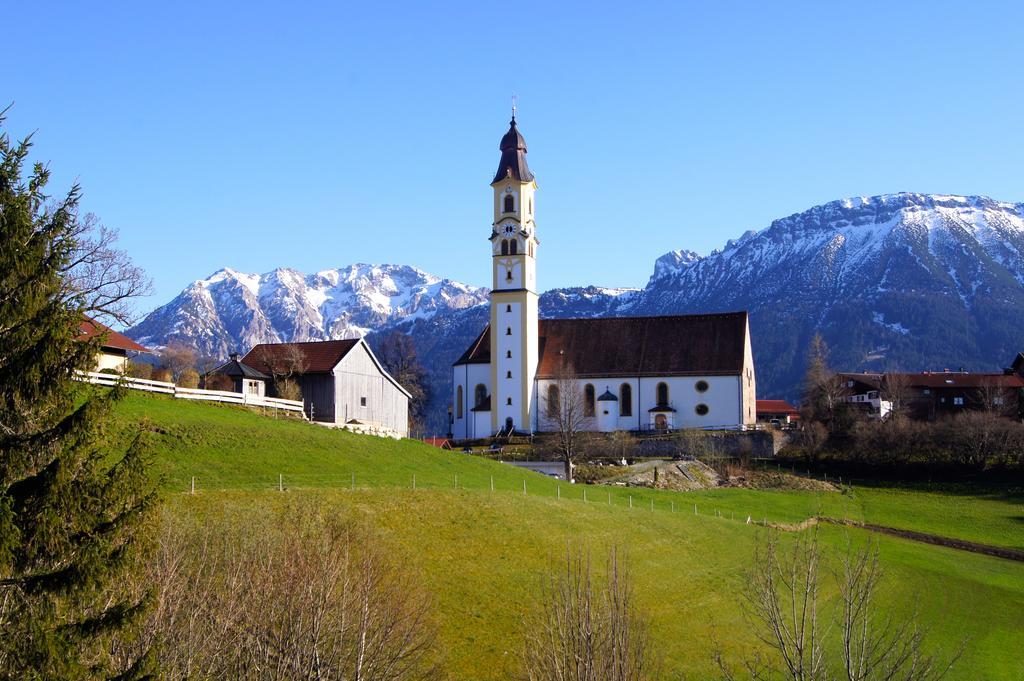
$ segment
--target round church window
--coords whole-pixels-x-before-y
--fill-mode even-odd
[[[700,380],[695,383],[695,388],[697,392],[702,393],[706,392],[709,388],[708,382],[704,380]]]
[[[701,403],[701,404],[696,405],[695,410],[696,414],[700,416],[706,416],[709,412],[709,407],[705,404]]]

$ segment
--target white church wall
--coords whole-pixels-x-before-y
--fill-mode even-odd
[[[490,384],[490,364],[468,364],[453,367],[453,392],[452,396],[453,414],[452,432],[455,439],[467,439],[479,437],[486,437],[492,434],[490,430],[490,412],[472,412],[475,397],[474,392],[477,385],[482,384],[487,388],[487,394],[494,396]],[[458,389],[461,385],[463,392],[463,405],[462,418],[458,416],[457,401]],[[485,418],[486,424],[481,428],[481,413]]]

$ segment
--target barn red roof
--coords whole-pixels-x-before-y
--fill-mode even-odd
[[[293,347],[301,358],[301,373],[329,373],[349,351],[360,342],[358,338],[342,340],[307,342],[264,344],[256,345],[242,358],[241,362],[268,375],[274,373],[269,366],[277,362],[286,361]]]
[[[768,399],[756,400],[756,412],[760,413],[799,415],[799,411],[792,405],[784,400]]]
[[[747,328],[747,312],[698,315],[539,320],[539,353],[538,378],[552,378],[566,371],[579,376],[650,376],[738,374],[742,372]],[[486,328],[455,365],[490,362],[489,328]]]
[[[79,334],[82,339],[90,339],[101,335],[105,335],[102,345],[103,348],[110,348],[143,353],[151,353],[152,351],[124,335],[111,329],[97,320],[86,317],[79,323]]]

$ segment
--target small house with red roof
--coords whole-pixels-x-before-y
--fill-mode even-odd
[[[115,371],[122,374],[127,371],[130,359],[141,354],[150,354],[152,351],[129,338],[98,321],[88,317],[84,317],[79,324],[79,338],[86,340],[101,336],[101,348],[96,357],[96,362],[93,371]]]
[[[760,399],[756,401],[757,422],[770,423],[777,421],[781,424],[790,424],[800,419],[799,410],[785,400],[775,399]]]

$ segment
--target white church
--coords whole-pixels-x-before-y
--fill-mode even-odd
[[[489,437],[501,433],[534,433],[557,430],[558,391],[572,385],[579,391],[582,410],[581,429],[604,432],[709,428],[738,428],[755,423],[755,378],[747,312],[696,315],[539,320],[536,263],[539,244],[535,219],[536,181],[526,162],[527,146],[513,116],[509,130],[500,141],[500,164],[492,182],[494,219],[490,236],[493,280],[490,298],[490,323],[453,366],[452,436],[458,440]]]

